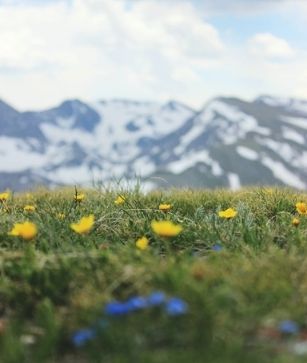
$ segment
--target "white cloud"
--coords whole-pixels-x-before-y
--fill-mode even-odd
[[[291,47],[287,41],[281,38],[277,37],[272,34],[268,33],[259,33],[252,37],[249,41],[249,50],[251,54],[257,57],[264,58],[270,60],[285,60],[290,59],[294,57],[295,53],[294,49]]]
[[[15,68],[26,70],[42,65],[48,62],[48,60],[44,51],[44,44],[40,38],[29,29],[17,29],[14,34],[11,30],[4,29],[4,30],[0,32],[0,67],[9,68]]]
[[[250,53],[246,47],[233,49],[229,57],[226,68],[223,74],[226,74],[225,79],[225,87],[227,95],[236,95],[240,97],[251,99],[262,94],[270,94],[274,96],[285,97],[295,97],[307,99],[307,72],[306,68],[307,60],[307,51],[303,49],[296,49],[293,57],[282,60],[279,58],[278,60],[265,57],[262,55],[256,56]]]
[[[125,0],[74,0],[70,5],[64,2],[48,3],[43,6],[0,6],[0,95],[8,99],[15,99],[20,106],[50,105],[59,99],[77,96],[87,98],[91,97],[122,96],[153,98],[159,98],[159,89],[164,89],[164,93],[171,97],[178,96],[178,82],[183,82],[187,76],[214,66],[226,49],[216,29],[204,20],[188,0],[181,3],[163,2],[152,0],[137,2],[127,9]],[[4,73],[9,69],[13,70],[9,76]],[[30,94],[28,89],[30,84],[32,88]]]
[[[207,13],[209,12],[215,14],[227,14],[244,15],[249,14],[256,15],[262,14],[268,11],[276,10],[281,10],[285,8],[289,4],[304,2],[306,0],[193,0],[196,5],[200,8],[204,9]],[[145,0],[139,0],[142,1],[147,1]]]
[[[202,7],[196,7],[197,0],[143,0],[131,2],[127,8],[127,0],[96,0],[44,1],[43,6],[38,6],[38,0],[28,2],[16,0],[20,5],[0,5],[0,97],[22,109],[47,107],[68,98],[81,98],[86,100],[117,97],[156,100],[174,98],[198,107],[210,97],[222,94],[253,97],[258,93],[270,93],[291,96],[307,97],[306,54],[296,43],[295,49],[285,40],[268,33],[256,34],[246,45],[245,41],[235,42],[227,35],[222,36],[216,27],[212,25]],[[292,7],[289,1],[284,1],[293,19]],[[237,2],[243,7],[244,0]]]

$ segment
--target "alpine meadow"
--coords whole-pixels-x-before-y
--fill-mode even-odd
[[[0,343],[1,363],[38,362],[189,362],[304,362],[307,348],[306,308],[307,194],[286,189],[252,188],[234,192],[223,190],[210,191],[176,190],[143,194],[138,189],[134,191],[122,190],[117,194],[104,190],[57,190],[52,192],[45,190],[24,194],[1,193],[0,215],[1,271],[0,289],[1,297]]]
[[[307,0],[0,0],[0,363],[307,363]]]

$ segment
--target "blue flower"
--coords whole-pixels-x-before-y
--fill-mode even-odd
[[[156,306],[160,305],[164,303],[166,298],[164,293],[160,291],[155,291],[157,292],[154,292],[147,297],[147,301],[150,307],[151,306]]]
[[[224,248],[221,246],[222,245],[216,244],[212,246],[212,250],[215,251],[219,252],[220,251]]]
[[[281,322],[280,321],[279,327],[279,331],[286,334],[297,334],[299,330],[298,324],[295,322],[291,320],[285,320]]]
[[[188,306],[186,302],[179,298],[173,298],[169,299],[166,305],[166,310],[167,314],[172,316],[181,315],[186,313],[188,309]]]
[[[73,335],[71,339],[73,344],[77,347],[80,347],[86,344],[86,342],[87,342],[92,339],[95,338],[95,332],[92,330],[88,329],[84,329],[82,330],[76,331]]]
[[[138,296],[134,296],[136,297],[130,297],[132,298],[128,299],[126,303],[124,303],[124,304],[129,312],[143,309],[147,307],[148,307],[147,301],[144,297]]]
[[[106,305],[104,310],[106,315],[113,316],[125,315],[129,313],[130,311],[128,306],[127,305],[127,304],[115,301],[113,302],[111,302]]]

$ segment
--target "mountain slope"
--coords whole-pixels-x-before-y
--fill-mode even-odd
[[[185,172],[203,174],[197,178],[209,180],[205,184],[229,185],[235,188],[242,184],[281,184],[288,185],[298,188],[305,188],[307,175],[307,150],[306,145],[307,113],[306,103],[296,101],[293,110],[288,104],[268,104],[260,98],[250,103],[232,98],[218,98],[208,103],[204,108],[190,123],[189,130],[182,135],[175,150],[174,161],[165,167],[170,172],[180,174]]]
[[[88,105],[78,100],[64,101],[60,106],[43,112],[31,112],[19,113],[3,103],[0,108],[0,123],[11,125],[11,129],[1,127],[0,134],[0,187],[5,188],[11,179],[10,188],[21,189],[30,184],[43,182],[52,185],[88,183],[92,180],[105,180],[111,178],[120,178],[124,175],[133,176],[146,170],[147,174],[154,171],[146,160],[146,155],[152,144],[156,143],[163,136],[173,131],[195,113],[191,108],[176,102],[170,102],[164,105],[149,103],[120,100],[102,101]]]
[[[91,181],[104,182],[125,177],[132,180],[136,175],[142,177],[148,182],[162,186],[187,186],[202,187],[229,186],[235,189],[242,185],[255,184],[280,184],[302,189],[307,188],[307,101],[292,99],[280,99],[269,96],[261,96],[250,103],[236,98],[217,98],[210,101],[201,110],[196,111],[185,105],[174,101],[163,104],[122,100],[114,100],[86,103],[79,100],[69,100],[54,108],[40,112],[19,112],[0,100],[0,190],[8,187],[18,190],[37,184],[57,185],[90,183]]]

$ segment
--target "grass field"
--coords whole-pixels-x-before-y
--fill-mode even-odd
[[[135,362],[282,363],[307,362],[307,214],[302,207],[299,214],[295,206],[299,202],[307,202],[307,195],[286,189],[257,188],[238,192],[222,191],[186,191],[156,192],[145,195],[139,192],[78,191],[78,198],[73,190],[47,191],[43,190],[30,194],[2,196],[0,208],[0,363],[37,363]],[[164,226],[160,232],[151,221],[171,220],[176,226]],[[219,216],[219,212],[230,208],[235,210],[226,218]],[[163,211],[158,209],[161,204],[171,204]],[[294,226],[292,218],[298,218],[299,224]],[[93,216],[79,224],[80,218]]]

